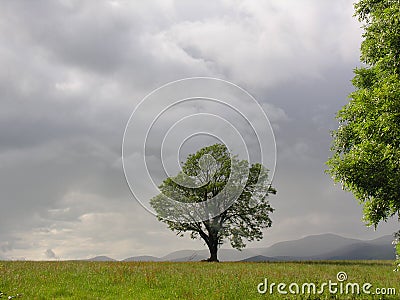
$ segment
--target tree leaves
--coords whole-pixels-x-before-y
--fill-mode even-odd
[[[361,45],[361,61],[367,64],[367,67],[355,69],[352,82],[356,90],[349,95],[350,102],[337,113],[339,128],[333,132],[333,143],[331,149],[334,155],[326,162],[329,167],[328,172],[336,182],[340,182],[345,190],[351,191],[363,206],[363,218],[367,225],[376,226],[381,222],[397,214],[400,221],[400,0],[360,0],[355,5],[356,15],[364,25],[363,41]],[[396,270],[400,270],[400,247],[396,235],[397,265]]]
[[[151,199],[150,203],[157,213],[159,220],[167,224],[170,229],[180,234],[189,231],[192,239],[202,238],[210,248],[213,240],[219,245],[227,239],[235,249],[241,249],[246,246],[245,241],[260,240],[263,236],[262,229],[270,227],[272,223],[268,213],[274,212],[267,198],[269,194],[275,194],[276,190],[268,184],[268,171],[260,164],[254,164],[250,166],[246,160],[241,160],[230,154],[225,146],[220,144],[216,144],[201,149],[194,154],[189,155],[182,168],[182,172],[175,177],[165,179],[160,187],[162,193]],[[206,220],[199,221],[192,218],[194,212],[177,211],[176,207],[172,207],[164,198],[169,197],[182,202],[206,203],[206,205],[220,205],[220,207],[208,207],[208,209],[220,209],[221,213]],[[193,188],[176,183],[176,178],[184,178],[188,181],[204,180],[202,186]],[[238,199],[229,205],[227,209],[223,209],[229,200],[230,194],[240,193]],[[220,200],[210,204],[207,199],[220,195]],[[179,215],[179,220],[174,220],[175,215]],[[228,185],[228,181],[234,184]],[[207,155],[211,156],[206,159]]]
[[[360,21],[365,22],[363,35],[364,39],[361,46],[361,61],[368,63],[367,67],[354,70],[355,75],[352,82],[356,89],[350,96],[350,102],[338,112],[339,129],[333,132],[333,143],[331,148],[334,156],[327,161],[329,167],[328,171],[336,182],[340,182],[345,190],[351,191],[364,207],[364,220],[370,225],[377,226],[380,221],[385,221],[395,214],[399,215],[400,207],[400,61],[400,0],[361,0],[354,5]]]

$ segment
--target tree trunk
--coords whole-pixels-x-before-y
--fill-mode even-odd
[[[216,239],[210,239],[210,241],[208,245],[210,253],[210,256],[207,260],[207,261],[212,262],[219,262],[218,257],[217,259],[218,245],[218,240]]]

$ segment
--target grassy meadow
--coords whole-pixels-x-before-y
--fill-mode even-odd
[[[9,299],[10,295],[14,299],[400,299],[400,272],[396,273],[392,271],[394,267],[392,261],[286,262],[264,263],[225,262],[221,263],[193,262],[184,263],[172,262],[93,262],[75,261],[43,262],[21,261],[0,261],[0,299]],[[396,296],[361,295],[329,294],[328,287],[323,294],[281,295],[275,289],[273,294],[259,294],[256,286],[266,278],[271,282],[289,284],[293,282],[300,285],[305,282],[312,282],[318,285],[327,281],[337,282],[336,274],[341,271],[346,273],[348,278],[346,282],[350,282],[362,284],[367,282],[372,284],[370,291],[374,292],[376,287],[381,288],[396,287]]]

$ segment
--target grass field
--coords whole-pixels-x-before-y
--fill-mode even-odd
[[[308,262],[266,263],[216,263],[196,262],[184,263],[162,262],[93,262],[71,261],[53,262],[5,261],[0,263],[0,290],[3,294],[0,298],[6,299],[10,296],[22,299],[400,299],[400,273],[393,272],[393,261]],[[323,294],[280,295],[275,288],[273,293],[258,294],[257,289],[258,284],[267,278],[269,283],[297,283],[301,289],[301,285],[306,282],[316,284],[318,288],[326,281],[338,282],[336,276],[338,272],[345,272],[348,277],[344,283],[357,283],[361,286],[365,283],[371,283],[370,293],[375,293],[376,288],[396,288],[396,295],[392,296],[362,295],[330,294],[327,286]]]

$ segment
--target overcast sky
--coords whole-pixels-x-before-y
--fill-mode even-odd
[[[333,184],[329,176],[324,174],[325,162],[330,155],[330,131],[336,127],[335,112],[346,103],[351,87],[352,70],[359,65],[359,49],[362,31],[353,14],[351,0],[326,1],[315,0],[297,1],[164,1],[75,1],[71,0],[45,1],[3,1],[0,17],[0,258],[55,259],[86,258],[97,255],[106,255],[119,259],[137,255],[164,255],[174,250],[203,248],[203,242],[177,237],[134,199],[126,183],[122,167],[121,146],[125,127],[133,110],[146,95],[166,83],[187,77],[200,76],[214,77],[233,82],[251,93],[263,107],[274,129],[278,152],[277,166],[273,184],[279,193],[269,200],[275,209],[272,228],[266,231],[264,240],[248,245],[252,247],[268,246],[275,242],[316,234],[330,232],[361,239],[372,239],[398,230],[398,224],[393,221],[380,225],[376,232],[362,223],[362,208],[352,196]],[[189,105],[178,112],[170,111],[169,120],[174,123],[186,113],[200,109]],[[177,154],[170,151],[165,159],[176,158]]]

